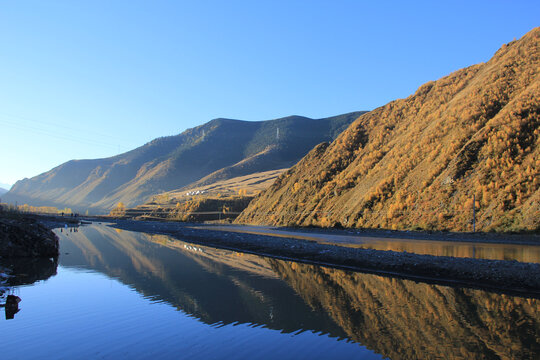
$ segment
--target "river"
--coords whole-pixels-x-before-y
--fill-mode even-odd
[[[457,359],[499,359],[508,358],[531,359],[540,358],[540,300],[464,288],[443,286],[274,259],[196,245],[166,236],[116,230],[105,225],[94,224],[56,233],[60,237],[61,255],[57,264],[52,261],[19,268],[19,283],[14,277],[2,296],[15,295],[21,299],[18,311],[8,320],[0,320],[2,358],[13,359],[163,358],[208,359]]]

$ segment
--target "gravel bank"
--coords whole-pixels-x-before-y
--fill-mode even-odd
[[[457,284],[472,287],[526,295],[540,298],[540,264],[524,263],[515,261],[487,260],[411,254],[399,252],[352,248],[317,243],[312,241],[260,235],[189,228],[198,224],[119,220],[112,226],[122,229],[149,233],[170,235],[181,240],[205,245],[291,260],[359,271],[390,275],[444,284]]]

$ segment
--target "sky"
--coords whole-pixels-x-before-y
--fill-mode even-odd
[[[360,110],[371,110],[395,99],[407,97],[425,82],[438,79],[458,69],[488,60],[502,44],[518,39],[540,23],[540,1],[375,1],[317,0],[197,1],[76,0],[60,1],[0,0],[0,187],[8,187],[18,180],[37,175],[71,159],[100,158],[131,150],[157,137],[172,135],[219,117],[247,120],[264,120],[296,115],[320,118]]]

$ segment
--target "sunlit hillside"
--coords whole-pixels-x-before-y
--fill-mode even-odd
[[[201,181],[181,189],[155,195],[147,202],[132,208],[126,208],[124,204],[120,203],[111,211],[110,216],[143,219],[161,219],[191,221],[220,220],[233,219],[244,210],[255,195],[269,187],[279,175],[288,169],[279,169],[256,173],[214,182],[204,186]]]
[[[521,39],[502,46],[490,61],[459,70],[441,79],[424,84],[411,96],[390,103],[362,116],[331,144],[320,144],[295,166],[283,175],[266,191],[256,198],[236,221],[243,223],[316,226],[379,227],[397,229],[416,228],[467,231],[473,230],[473,218],[477,230],[540,230],[540,115],[539,42],[540,28],[535,28]]]

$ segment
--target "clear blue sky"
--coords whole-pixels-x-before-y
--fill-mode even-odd
[[[209,1],[136,1],[132,0],[0,1],[0,183],[12,184],[18,179],[34,176],[70,159],[107,157],[139,146],[157,137],[176,134],[217,117],[251,120],[264,120],[295,114],[318,118],[358,110],[371,110],[394,99],[406,97],[424,82],[437,79],[463,67],[488,60],[502,44],[522,36],[540,23],[540,1],[428,1],[424,2],[380,1]]]

